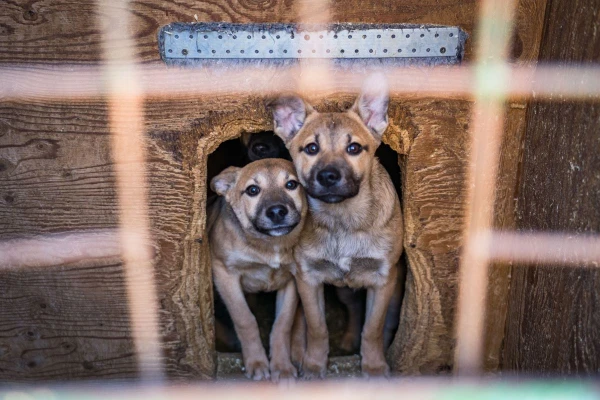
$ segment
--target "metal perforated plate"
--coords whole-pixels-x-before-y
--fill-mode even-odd
[[[333,58],[340,59],[399,58],[432,57],[457,57],[461,50],[460,29],[456,27],[400,28],[379,28],[302,31],[296,31],[292,29],[233,29],[229,31],[225,29],[203,29],[200,24],[190,25],[190,29],[167,29],[163,31],[164,36],[163,57],[169,59],[290,59],[317,58],[324,59]]]

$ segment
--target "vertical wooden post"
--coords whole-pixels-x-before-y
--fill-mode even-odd
[[[571,232],[575,235],[600,232],[600,159],[597,152],[600,147],[600,104],[588,102],[537,102],[532,104],[528,113],[521,181],[517,207],[517,228],[524,231],[541,230]],[[513,268],[503,361],[503,369],[539,373],[583,374],[597,373],[600,367],[599,349],[600,337],[600,270],[520,265]],[[579,0],[563,1],[549,0],[540,53],[540,61],[574,64],[600,61],[600,33],[597,28],[600,0]]]

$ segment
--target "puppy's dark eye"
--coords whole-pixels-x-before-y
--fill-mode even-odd
[[[298,182],[294,180],[291,180],[287,182],[285,186],[287,190],[295,190],[298,186],[299,183]]]
[[[260,193],[260,189],[258,186],[254,185],[251,185],[247,187],[245,191],[247,195],[253,197],[259,194]]]
[[[361,153],[363,149],[363,148],[360,144],[356,143],[351,143],[347,148],[347,153],[351,155],[357,155]]]
[[[318,153],[320,149],[318,144],[313,142],[313,143],[308,144],[304,149],[304,152],[309,155],[314,155]]]

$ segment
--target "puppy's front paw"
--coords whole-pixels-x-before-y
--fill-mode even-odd
[[[245,376],[250,379],[258,381],[263,380],[268,380],[270,376],[268,362],[265,356],[264,360],[261,358],[255,359],[250,359],[246,360],[245,365]]]
[[[290,356],[292,364],[299,370],[301,370],[303,363],[305,349],[299,346],[296,346],[292,345],[291,352]]]
[[[383,377],[387,378],[390,374],[390,369],[385,361],[373,362],[367,362],[363,359],[361,365],[362,373],[363,377],[371,378],[378,377]]]
[[[310,358],[305,357],[302,368],[302,379],[307,380],[321,379],[325,378],[327,364],[325,359],[325,362],[321,362],[309,359]]]
[[[271,373],[271,380],[274,382],[279,382],[281,378],[281,380],[292,380],[297,378],[298,374],[296,369],[289,360],[286,362],[280,362],[272,360],[270,369]]]

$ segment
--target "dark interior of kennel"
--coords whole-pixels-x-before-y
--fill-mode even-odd
[[[289,154],[283,146],[283,142],[270,131],[254,132],[261,138],[247,145],[239,138],[234,139],[223,142],[207,159],[207,202],[211,202],[216,195],[210,189],[210,182],[212,178],[229,166],[243,167],[252,161],[248,154],[249,148],[258,145],[267,146],[272,150],[269,155],[276,155],[280,158],[289,159]],[[332,356],[355,354],[358,349],[347,350],[339,346],[348,322],[348,311],[336,294],[334,287],[327,285],[325,289],[326,303],[326,318],[330,335],[330,352]],[[215,315],[216,323],[215,330],[216,350],[220,352],[241,352],[239,342],[235,336],[233,325],[225,306],[216,291],[215,294]],[[247,295],[248,303],[257,320],[263,344],[269,350],[269,333],[274,320],[275,310],[275,292]],[[399,164],[399,155],[390,147],[383,142],[376,152],[376,156],[389,174],[400,199],[402,194],[401,185],[401,176]],[[354,295],[364,308],[365,296],[365,290],[356,290]]]
[[[207,156],[221,143],[243,132],[270,129],[269,117],[261,111],[262,103],[251,96],[202,96],[154,97],[144,104],[150,211],[160,309],[160,328],[167,374],[173,380],[212,379],[216,370],[212,293],[203,232]],[[406,254],[410,263],[400,328],[388,356],[393,371],[404,374],[435,374],[452,369],[459,241],[462,224],[466,143],[471,107],[470,101],[413,95],[391,100],[391,124],[385,140],[401,157]],[[4,99],[0,99],[0,240],[49,233],[118,227],[118,210],[106,99]],[[130,330],[122,261],[102,259],[48,267],[0,271],[0,378],[3,382],[84,379],[136,379],[137,363]],[[599,233],[597,157],[599,123],[597,102],[553,102],[516,99],[508,103],[495,210],[495,227]],[[600,319],[598,274],[595,270],[540,268],[506,264],[491,267],[486,326],[485,367],[490,372],[597,374]],[[35,65],[96,64],[102,61],[95,0],[5,1],[0,12],[0,63]],[[578,64],[599,61],[600,45],[595,16],[599,0],[518,0],[512,60],[517,64],[539,60]],[[276,0],[267,3],[212,0],[171,2],[153,0],[131,3],[132,33],[136,41],[135,56],[145,63],[159,63],[156,29],[173,21],[190,21],[195,14],[200,21],[263,22],[297,22],[295,2]],[[473,62],[479,1],[432,0],[381,2],[349,1],[330,3],[334,21],[458,25],[474,39],[467,42],[465,62]],[[339,108],[351,102],[355,94],[332,94],[319,100]]]

